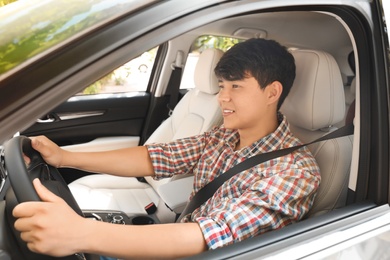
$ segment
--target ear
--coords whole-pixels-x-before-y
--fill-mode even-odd
[[[268,99],[268,104],[277,104],[278,101],[282,93],[283,89],[283,88],[282,84],[278,81],[274,81],[268,85],[266,89],[267,89]]]

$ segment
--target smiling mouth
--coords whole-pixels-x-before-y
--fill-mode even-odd
[[[223,116],[227,116],[232,114],[236,111],[235,110],[225,109],[222,110]]]

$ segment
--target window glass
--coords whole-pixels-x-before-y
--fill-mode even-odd
[[[18,0],[0,0],[0,7],[4,6],[13,2],[16,2]]]
[[[152,49],[133,59],[110,73],[92,84],[86,88],[81,92],[77,95],[105,94],[130,92],[137,91],[146,91],[155,59],[158,47]]]
[[[58,0],[31,0],[27,1],[0,1],[0,25],[1,29],[0,46],[0,75],[6,72],[37,55],[51,48],[63,44],[73,37],[79,36],[110,20],[112,20],[127,12],[135,10],[156,0],[98,0],[80,1]]]
[[[243,39],[220,36],[205,35],[197,38],[194,42],[191,47],[191,52],[196,52],[201,53],[204,49],[213,48],[219,49],[225,52],[233,46],[238,43],[244,41]]]
[[[205,35],[197,38],[192,45],[186,61],[186,63],[183,72],[182,80],[181,84],[180,89],[190,89],[195,87],[193,78],[196,64],[198,60],[200,53],[206,49],[211,48],[219,49],[225,52],[237,43],[244,41],[243,39],[240,39],[228,37],[207,35]]]

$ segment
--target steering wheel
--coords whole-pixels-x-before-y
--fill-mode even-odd
[[[66,183],[57,169],[47,164],[43,159],[39,152],[33,149],[29,138],[23,136],[19,136],[13,138],[6,143],[4,147],[4,156],[5,164],[11,184],[11,188],[7,191],[6,200],[7,219],[19,247],[25,259],[53,259],[53,257],[37,254],[32,252],[27,248],[27,244],[20,238],[20,232],[14,229],[14,225],[15,219],[12,215],[13,208],[19,203],[30,201],[41,201],[32,184],[33,179],[39,178],[43,185],[56,195],[64,199],[71,208],[77,213],[83,217],[83,214]],[[56,258],[54,259],[80,259],[79,255],[73,255],[68,257]],[[30,158],[30,164],[27,166],[23,158],[23,154]]]

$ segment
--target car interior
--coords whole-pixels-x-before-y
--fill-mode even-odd
[[[303,143],[307,143],[349,124],[354,124],[355,130],[353,135],[311,144],[309,148],[319,163],[322,181],[312,209],[303,223],[320,223],[336,209],[346,209],[344,215],[364,209],[373,205],[348,211],[349,207],[365,200],[367,196],[359,193],[362,180],[359,160],[362,155],[360,148],[366,144],[361,143],[360,128],[361,124],[360,91],[361,78],[359,61],[368,58],[359,52],[357,46],[366,46],[359,37],[365,37],[357,34],[356,23],[351,22],[352,15],[334,11],[323,5],[315,8],[265,9],[238,12],[212,19],[212,12],[204,14],[204,22],[179,34],[168,33],[157,40],[145,44],[145,49],[140,50],[139,55],[153,48],[158,47],[144,90],[83,95],[77,94],[65,98],[63,103],[54,107],[33,124],[19,133],[25,136],[45,135],[69,151],[99,151],[173,140],[202,133],[222,124],[222,117],[217,103],[218,83],[213,70],[225,50],[208,43],[197,49],[198,55],[193,66],[193,45],[206,36],[220,37],[227,39],[245,40],[251,38],[261,38],[274,39],[287,47],[294,56],[296,64],[296,78],[292,89],[280,110],[287,117],[292,131]],[[185,206],[192,189],[193,176],[178,176],[161,180],[150,178],[117,177],[99,173],[84,172],[76,169],[59,169],[85,216],[114,223],[139,224],[170,223],[175,222]],[[176,106],[169,112],[170,95],[168,83],[175,66],[184,69]],[[108,61],[103,62],[104,70],[100,70],[93,76],[95,82],[132,59],[135,55],[129,55],[116,62]],[[91,85],[93,81],[79,85],[79,92]],[[121,214],[119,222],[112,218]],[[283,237],[283,229],[276,235]],[[115,59],[117,54],[113,54],[111,59]]]
[[[354,49],[347,29],[332,15],[316,12],[275,12],[253,14],[220,20],[189,32],[169,41],[166,59],[176,61],[178,51],[189,55],[190,46],[201,35],[213,35],[244,39],[254,37],[265,37],[279,41],[290,49],[296,61],[297,75],[292,90],[280,110],[287,116],[294,134],[304,142],[309,142],[344,125],[346,114],[350,104],[346,100],[347,95],[351,101],[351,80],[356,81],[347,57]],[[70,182],[69,186],[81,208],[85,210],[111,210],[122,211],[131,217],[142,215],[151,218],[153,222],[159,223],[172,222],[185,206],[192,187],[192,176],[176,176],[170,180],[155,180],[149,177],[143,179],[116,177],[103,174],[90,174]],[[218,85],[212,70],[223,52],[214,47],[203,51],[199,57],[193,76],[195,88],[188,91],[178,103],[170,117],[155,130],[145,143],[164,142],[204,132],[221,123],[222,121],[216,98]],[[344,137],[310,145],[310,149],[321,167],[322,181],[315,204],[310,215],[315,215],[346,205],[352,155],[352,137]],[[96,145],[96,140],[83,144],[67,145],[63,147],[70,150],[105,149],[111,137],[106,137],[102,145]],[[319,27],[303,22],[307,20],[314,21],[321,26],[322,30],[332,31],[332,40],[319,39],[327,35],[323,33],[314,36]],[[145,208],[151,203],[157,207],[157,211],[149,215]],[[154,95],[158,95],[158,88]],[[159,77],[163,77],[163,71]]]
[[[292,50],[297,65],[297,75],[294,85],[281,110],[289,119],[293,133],[304,142],[309,142],[333,130],[337,124],[344,120],[345,106],[344,90],[340,70],[334,58],[326,52],[308,50]],[[180,214],[186,203],[192,188],[193,176],[176,176],[171,179],[155,180],[151,177],[146,177],[144,182],[134,178],[119,177],[100,174],[86,176],[71,182],[69,186],[80,207],[85,210],[112,210],[123,211],[129,216],[148,214],[145,207],[151,203],[155,204],[159,209],[165,205],[175,214]],[[216,49],[207,49],[200,55],[195,72],[194,79],[196,87],[188,92],[176,106],[171,116],[158,127],[146,143],[157,142],[164,142],[204,132],[221,123],[221,116],[215,96],[218,91],[218,83],[213,73],[213,69],[221,56],[223,52]],[[310,148],[321,169],[322,183],[310,215],[326,212],[340,206],[345,205],[347,196],[347,188],[352,152],[352,143],[348,136],[341,138],[311,145]],[[156,215],[153,221],[158,222],[168,217]],[[313,113],[307,113],[308,108],[312,109]],[[188,107],[189,103],[193,105],[192,109]],[[202,87],[208,88],[202,92]],[[296,103],[301,104],[297,109]],[[204,93],[208,95],[198,96]]]

